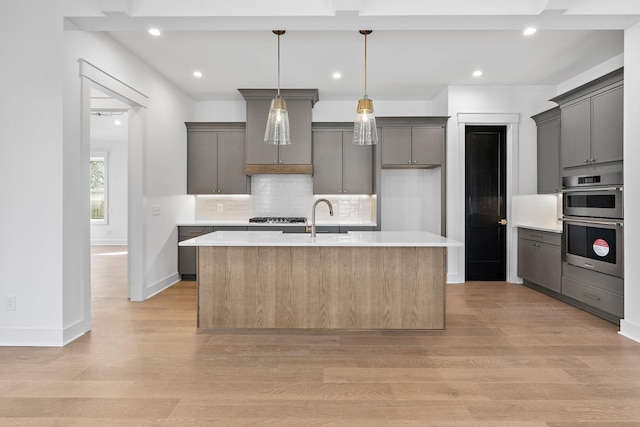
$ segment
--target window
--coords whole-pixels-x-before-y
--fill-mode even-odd
[[[108,196],[107,187],[108,181],[107,177],[108,167],[108,158],[107,153],[93,153],[90,158],[90,206],[91,222],[95,224],[108,224]]]

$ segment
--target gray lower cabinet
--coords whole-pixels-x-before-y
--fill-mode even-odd
[[[371,146],[359,146],[352,144],[353,132],[340,130],[313,130],[313,163],[314,167],[313,182],[314,194],[371,194],[373,190],[373,150]]]
[[[565,263],[563,267],[562,288],[562,294],[580,303],[578,306],[599,316],[616,323],[619,323],[620,319],[624,317],[624,280],[620,278],[585,269],[571,265]]]
[[[243,123],[187,123],[187,194],[248,194],[248,177],[244,174],[245,146],[245,133]]]
[[[182,280],[196,280],[197,276],[197,247],[184,247],[178,246],[178,270]],[[178,240],[179,242],[216,231],[226,230],[235,231],[246,231],[248,227],[240,226],[178,226]]]
[[[425,166],[440,165],[444,163],[445,153],[445,128],[441,126],[382,126],[381,130],[382,140],[382,166]]]
[[[518,275],[527,281],[559,293],[561,291],[562,275],[561,246],[561,234],[534,230],[520,227],[518,230]]]
[[[560,108],[556,107],[531,117],[535,120],[537,127],[537,194],[551,194],[558,193],[561,189],[560,144],[561,121],[560,116]]]

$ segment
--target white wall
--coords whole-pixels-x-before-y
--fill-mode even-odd
[[[518,154],[512,160],[512,173],[508,179],[516,179],[508,184],[512,188],[514,196],[520,194],[536,194],[536,166],[536,130],[535,123],[530,117],[555,106],[549,99],[556,95],[556,88],[552,86],[449,86],[448,113],[450,117],[447,128],[447,157],[448,161],[447,180],[447,236],[460,241],[465,241],[464,201],[465,193],[464,170],[464,138],[459,138],[458,113],[511,114],[519,114],[518,134],[514,136],[518,147],[512,147],[508,137],[507,151]],[[465,253],[463,248],[451,248],[448,252],[448,273],[450,282],[463,282],[465,277]],[[516,255],[516,249],[508,238],[508,261],[510,266],[507,279],[513,281],[517,280],[513,266]]]
[[[636,262],[640,249],[640,190],[640,169],[637,165],[640,161],[640,129],[637,124],[640,113],[640,23],[625,31],[624,61],[625,65],[624,82],[624,151],[625,163],[624,174],[625,192],[624,209],[625,225],[624,229],[625,247],[625,309],[624,318],[621,322],[621,333],[640,343],[640,264]]]
[[[142,202],[146,210],[143,217],[144,231],[143,252],[139,260],[143,265],[143,291],[131,296],[133,300],[143,300],[156,293],[178,280],[177,267],[177,223],[191,204],[186,195],[186,132],[185,121],[192,121],[195,115],[195,102],[157,73],[141,60],[112,39],[101,33],[90,33],[78,31],[68,31],[64,33],[65,47],[65,121],[69,129],[78,129],[79,117],[75,111],[80,89],[77,60],[81,58],[147,96],[148,100],[146,131],[143,152],[143,164],[132,165],[134,169],[144,170],[142,187],[144,193]],[[159,207],[159,215],[152,215],[153,207]],[[71,141],[80,145],[79,139],[71,137]]]
[[[0,345],[61,344],[63,321],[62,313],[63,277],[62,251],[63,241],[63,124],[61,107],[63,102],[62,45],[62,20],[54,2],[44,0],[25,2],[18,0],[3,0],[0,4],[0,55],[3,59],[0,68],[0,198],[0,225],[2,232],[0,243],[0,301],[7,297],[16,297],[16,311],[2,311],[0,315]]]
[[[196,121],[203,121],[242,122],[246,121],[246,105],[244,100],[240,101],[197,101],[196,106]],[[324,101],[320,99],[312,110],[312,122],[349,122],[355,119],[357,100],[349,101]],[[432,101],[394,101],[374,100],[375,113],[377,117],[390,116],[428,116],[433,115]]]
[[[89,249],[88,182],[88,147],[82,147],[81,98],[78,58],[84,58],[148,96],[145,195],[149,205],[161,205],[161,215],[153,218],[150,211],[144,218],[144,226],[147,230],[145,265],[145,292],[147,296],[177,277],[177,247],[176,222],[185,205],[186,173],[186,131],[183,121],[193,120],[195,103],[136,57],[108,37],[97,33],[63,32],[62,13],[56,8],[59,3],[46,0],[7,0],[0,3],[0,55],[12,61],[4,61],[0,71],[2,125],[0,129],[0,199],[7,202],[0,211],[3,237],[0,247],[0,270],[3,276],[0,286],[0,298],[16,296],[16,311],[2,313],[0,320],[0,345],[62,345],[90,329],[89,273],[88,269]]]

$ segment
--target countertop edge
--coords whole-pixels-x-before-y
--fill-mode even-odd
[[[426,232],[378,232],[374,231],[364,232],[351,232],[344,234],[323,234],[313,238],[308,234],[289,234],[276,231],[223,231],[208,234],[179,242],[179,246],[202,247],[211,246],[226,247],[310,247],[316,246],[335,247],[462,247],[463,243],[445,237]]]
[[[549,232],[558,234],[562,234],[563,231],[561,225],[559,228],[557,227],[532,226],[530,225],[517,225],[517,228],[521,228],[539,231]]]

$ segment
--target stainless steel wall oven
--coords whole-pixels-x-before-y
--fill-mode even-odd
[[[570,264],[617,277],[623,278],[623,197],[622,172],[598,175],[563,177],[563,260]]]

